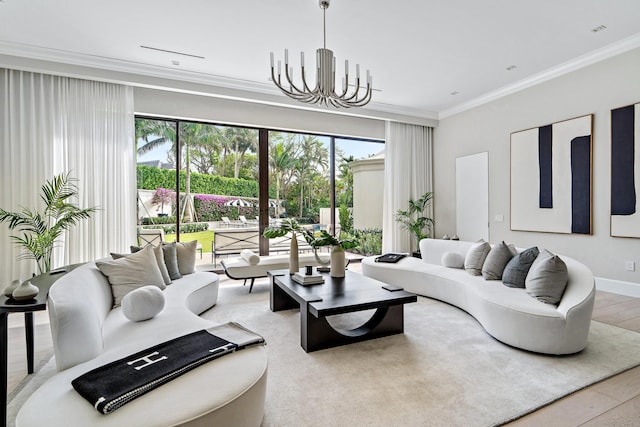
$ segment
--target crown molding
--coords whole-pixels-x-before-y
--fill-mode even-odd
[[[133,78],[125,81],[121,78],[101,76],[94,72],[57,72],[51,67],[29,66],[29,71],[54,73],[81,78],[89,78],[146,87],[252,102],[336,114],[347,115],[433,126],[437,125],[438,112],[381,103],[372,102],[365,107],[339,110],[299,103],[285,96],[272,84],[265,81],[264,83],[211,74],[121,60],[114,58],[83,54],[68,51],[14,43],[0,40],[0,53],[17,57],[101,70],[160,79],[166,83],[159,84],[157,79],[154,83],[144,83],[144,79]],[[207,90],[181,89],[185,83],[206,86]]]
[[[440,112],[439,117],[440,120],[480,106],[498,99],[572,72],[604,60],[621,54],[640,47],[640,33],[583,55],[514,83],[483,95]]]

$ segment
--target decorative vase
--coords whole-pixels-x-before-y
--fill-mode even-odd
[[[338,278],[345,277],[345,270],[346,260],[345,253],[344,249],[340,246],[333,246],[331,253],[331,266],[330,273],[331,277],[336,277]]]
[[[446,234],[441,238],[444,240],[450,240],[450,236],[449,238],[448,234]]]
[[[458,238],[457,234],[455,234],[451,237],[451,241],[452,240],[458,241],[459,240],[459,236]]]
[[[289,260],[289,274],[296,274],[299,270],[298,246],[297,237],[295,233],[296,232],[292,232],[290,247]]]
[[[31,299],[35,297],[39,292],[39,288],[35,286],[29,281],[25,281],[18,287],[13,291],[12,296],[14,300],[18,301],[22,301]]]
[[[9,285],[3,290],[4,295],[10,298],[11,298],[14,290],[18,288],[21,284],[21,280],[17,279],[16,279]]]

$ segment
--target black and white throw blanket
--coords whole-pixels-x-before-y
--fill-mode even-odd
[[[90,371],[73,380],[72,385],[80,395],[92,404],[100,413],[108,414],[134,399],[205,363],[230,353],[253,345],[264,344],[264,338],[233,322],[196,332],[162,343]]]

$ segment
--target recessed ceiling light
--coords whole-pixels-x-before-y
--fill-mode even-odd
[[[451,96],[456,95],[460,93],[457,91],[453,91],[455,92],[451,92],[450,95],[453,95]]]
[[[516,65],[512,65],[507,67],[506,68],[507,71],[511,71],[517,68],[517,66]]]
[[[596,33],[604,30],[608,28],[604,25],[600,25],[596,27],[592,29],[591,28],[591,32]]]

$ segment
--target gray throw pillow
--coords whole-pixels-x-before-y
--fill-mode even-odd
[[[177,255],[176,242],[171,243],[163,243],[162,246],[163,254],[166,267],[171,280],[176,280],[182,278],[182,276],[179,271]]]
[[[189,242],[180,242],[176,243],[177,257],[178,268],[181,275],[186,275],[190,274],[195,273],[196,252],[197,244],[198,244],[197,240]]]
[[[509,287],[518,288],[525,288],[525,280],[533,262],[534,262],[539,254],[539,251],[537,247],[531,247],[514,256],[507,264],[504,269],[502,276],[503,284]]]
[[[466,271],[473,275],[482,275],[482,267],[485,261],[486,257],[489,252],[491,248],[490,244],[481,239],[474,243],[467,253],[465,258],[464,267]]]
[[[112,292],[114,299],[114,307],[118,307],[121,303],[122,298],[129,292],[138,288],[149,285],[153,285],[162,289],[166,288],[155,258],[152,247],[149,246],[137,253],[129,255],[125,257],[111,261],[99,261],[95,264],[107,278],[111,286]]]
[[[545,303],[556,305],[560,302],[568,281],[568,273],[566,265],[558,256],[553,254],[546,250],[542,250],[532,265],[525,282],[526,288],[526,292],[530,295]]]
[[[491,248],[490,252],[488,254],[482,267],[482,274],[485,280],[500,280],[502,277],[503,271],[508,262],[516,255],[516,251],[514,247],[507,245],[504,241]]]
[[[164,253],[161,245],[154,247],[154,252],[158,266],[160,270],[165,284],[168,285],[172,283],[171,278],[169,275],[164,259]],[[130,246],[131,253],[135,253],[139,252],[143,248],[135,246]],[[115,257],[111,254],[114,259],[116,259]]]

